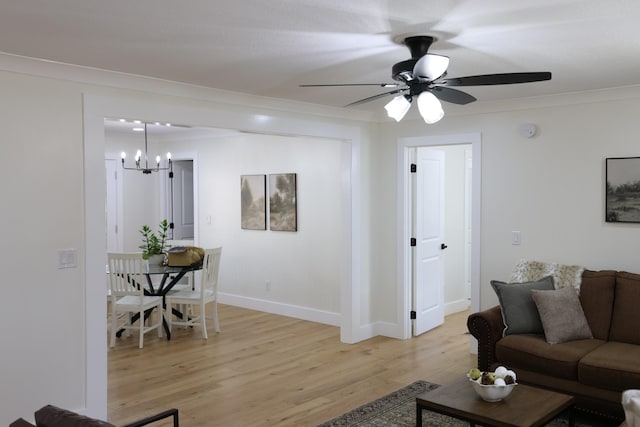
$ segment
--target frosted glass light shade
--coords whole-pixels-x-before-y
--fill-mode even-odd
[[[398,122],[405,116],[411,106],[411,102],[407,98],[405,95],[400,95],[395,97],[388,103],[385,106],[388,116],[394,119]]]
[[[414,76],[425,78],[430,81],[432,81],[442,76],[447,70],[449,62],[449,58],[446,56],[434,54],[426,54],[416,62],[413,72]]]
[[[440,102],[435,95],[430,92],[426,91],[419,94],[417,102],[419,111],[422,117],[427,124],[432,124],[438,122],[445,115]]]

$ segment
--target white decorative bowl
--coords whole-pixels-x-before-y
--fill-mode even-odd
[[[502,400],[508,396],[513,390],[517,383],[510,384],[502,386],[500,385],[484,385],[479,382],[479,380],[472,380],[470,377],[469,380],[477,394],[484,400],[488,402],[497,402]]]

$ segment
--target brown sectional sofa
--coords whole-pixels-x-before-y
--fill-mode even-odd
[[[501,364],[516,371],[519,382],[538,386],[574,395],[579,408],[624,418],[621,403],[621,392],[627,389],[640,388],[640,275],[626,272],[585,270],[582,275],[580,290],[580,303],[594,338],[563,342],[558,344],[548,344],[543,335],[528,334],[503,336],[504,325],[500,305],[469,316],[467,323],[469,331],[478,341],[478,369],[491,370]]]

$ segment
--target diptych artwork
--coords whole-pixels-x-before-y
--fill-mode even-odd
[[[266,230],[266,175],[241,175],[241,228],[253,230]]]
[[[297,231],[297,217],[296,194],[296,173],[289,173],[287,174],[273,174],[269,175],[269,217],[270,229],[276,231]]]
[[[269,206],[269,228],[274,231],[297,231],[297,190],[295,173],[286,173],[282,174],[269,174],[268,196]],[[251,230],[267,230],[267,190],[266,175],[241,175],[241,228]]]

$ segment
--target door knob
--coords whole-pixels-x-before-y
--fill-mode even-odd
[[[441,249],[443,250],[447,248],[448,246],[446,244],[442,243],[441,245]]]

